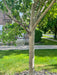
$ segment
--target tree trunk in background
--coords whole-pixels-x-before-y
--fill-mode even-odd
[[[29,36],[29,75],[35,75],[34,72],[34,31],[30,33],[32,34]]]
[[[55,37],[54,37],[56,40],[57,29],[55,24]]]

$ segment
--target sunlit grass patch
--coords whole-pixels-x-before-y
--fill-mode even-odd
[[[19,73],[26,70],[29,70],[29,50],[25,51],[27,50],[13,50],[9,51],[11,50],[5,51],[7,50],[3,51],[1,49],[0,54],[0,73],[1,75],[5,73],[8,74],[12,75],[17,72]],[[46,49],[48,50],[35,50],[35,70],[38,71],[45,69],[51,72],[57,72],[57,50],[53,49],[54,50],[50,50]]]

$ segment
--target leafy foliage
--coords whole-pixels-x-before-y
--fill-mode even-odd
[[[17,36],[22,36],[21,33],[25,33],[25,32],[22,27],[19,27],[21,26],[16,23],[12,23],[14,24],[6,24],[3,28],[2,36],[2,40],[4,43],[8,42],[9,44],[12,40],[12,42],[15,42],[17,38]]]
[[[57,28],[57,23],[56,25],[57,21],[57,3],[54,3],[54,4],[47,14],[48,15],[45,15],[41,21],[38,26],[39,28],[40,29],[44,31],[44,33],[45,33],[50,30],[53,32],[55,32],[55,25]]]
[[[15,1],[15,0],[0,0],[0,9],[7,14],[8,12],[10,13],[8,10],[8,8],[9,8],[10,11],[11,11],[11,15],[8,15],[12,17],[13,16],[14,18],[17,19],[17,21],[18,21],[24,25],[25,28],[28,29],[30,24],[30,16],[31,16],[31,11],[32,11],[31,8],[33,2],[34,3],[34,17],[38,18],[39,16],[41,16],[42,13],[43,13],[47,7],[48,7],[52,0],[17,0]],[[13,25],[11,26],[11,25],[8,25],[8,26],[6,25],[7,26],[7,29],[3,28],[3,34],[2,34],[2,39],[6,39],[6,41],[4,40],[5,43],[7,40],[10,41],[12,39],[13,42],[13,39],[15,39],[16,36],[20,34],[21,35],[22,32],[25,32],[24,30],[23,31],[21,29],[23,29],[22,26],[16,25],[16,22],[15,25]],[[43,23],[43,21],[41,20],[42,21],[42,24],[41,25],[39,24],[39,27],[43,27],[41,29],[43,28],[44,31],[46,32],[46,29],[47,27],[46,27],[46,24],[47,24],[47,18],[46,18],[46,22],[45,22],[45,19],[44,22],[45,22],[45,24]],[[38,10],[40,10],[38,15]],[[44,24],[44,26],[42,26],[42,24]],[[37,19],[35,19],[37,21]],[[12,26],[14,27],[12,28]],[[44,10],[43,7],[44,7]],[[7,7],[9,7],[7,8]],[[18,29],[16,30],[16,29]],[[4,35],[4,34],[6,34]],[[21,13],[21,14],[20,14]],[[35,22],[35,21],[34,21]],[[20,30],[19,30],[20,29]],[[13,35],[13,36],[12,36]]]

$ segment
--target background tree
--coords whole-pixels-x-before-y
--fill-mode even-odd
[[[52,18],[48,18],[48,22],[47,25],[48,29],[49,29],[55,34],[54,38],[56,39],[57,31],[57,18],[51,19]]]
[[[36,25],[39,24],[39,23],[44,16],[48,11],[54,3],[56,0],[15,0],[17,1],[13,0],[0,0],[0,8],[4,11],[7,16],[9,16],[13,21],[14,19],[14,23],[15,22],[22,27],[23,27],[24,30],[28,33],[29,37],[29,75],[34,75],[34,33]],[[20,11],[23,15],[21,17],[20,15]],[[27,20],[28,24],[26,22]],[[29,25],[29,29],[28,27]],[[47,5],[49,6],[46,6]]]
[[[47,13],[49,14],[48,19],[47,27],[55,34],[55,37],[53,38],[56,38],[57,32],[57,3],[55,3],[52,7],[52,9]]]
[[[54,4],[51,9],[51,10],[48,11],[47,15],[43,17],[38,26],[39,28],[40,29],[44,31],[44,33],[45,33],[50,30],[52,32],[55,34],[55,38],[56,38],[57,30],[56,32],[57,28],[57,23],[56,25],[57,21],[57,3],[54,3]]]

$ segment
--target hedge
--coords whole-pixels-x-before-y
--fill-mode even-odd
[[[37,30],[36,28],[35,33],[35,43],[42,41],[41,40],[42,34],[41,30]]]

